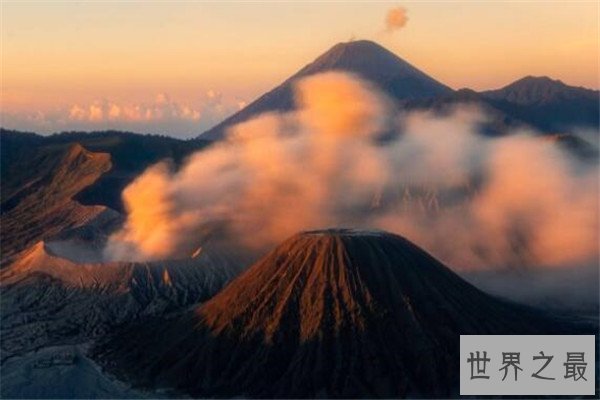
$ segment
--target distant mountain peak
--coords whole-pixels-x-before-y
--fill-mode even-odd
[[[524,77],[512,83],[514,84],[531,83],[547,84],[554,83],[558,84],[565,85],[563,82],[557,79],[553,79],[547,76],[540,76],[528,75]]]
[[[367,51],[376,52],[391,53],[385,48],[376,42],[369,40],[362,39],[358,40],[352,40],[345,42],[338,42],[327,51],[320,56],[322,57],[329,54],[339,54],[348,51]]]
[[[509,89],[517,90],[530,89],[528,90],[553,88],[556,90],[562,90],[570,87],[560,80],[551,78],[547,76],[536,76],[528,75],[506,86],[502,89],[506,90]]]
[[[450,93],[452,89],[439,82],[375,42],[366,40],[357,40],[336,44],[274,89],[257,99],[246,107],[203,134],[201,138],[214,139],[222,138],[225,132],[229,127],[252,118],[261,113],[273,111],[287,111],[294,108],[293,89],[294,82],[304,77],[330,71],[343,71],[355,74],[377,86],[391,98],[398,101],[426,99]]]
[[[387,51],[384,47],[377,43],[371,40],[365,39],[358,39],[356,40],[351,40],[344,42],[340,42],[336,44],[332,47],[332,49],[338,47],[348,47],[346,48],[355,47],[366,47],[382,49],[382,50]]]
[[[341,70],[355,73],[378,84],[384,90],[388,89],[387,85],[392,84],[396,81],[418,80],[422,86],[421,91],[416,91],[397,93],[392,93],[393,97],[403,97],[414,98],[429,97],[434,94],[441,94],[452,90],[427,75],[393,53],[375,42],[367,40],[357,40],[348,42],[342,42],[335,45],[311,63],[297,73],[294,77],[296,78],[330,70]]]
[[[577,100],[583,98],[593,99],[598,97],[598,91],[596,91],[581,87],[570,86],[559,80],[544,76],[533,76],[529,75],[509,84],[502,88],[485,92],[482,93],[490,98],[506,100],[516,104],[526,105],[539,104],[547,104],[567,100]]]
[[[356,58],[368,59],[379,64],[385,62],[392,64],[397,63],[400,58],[382,46],[373,41],[365,40],[355,40],[357,41],[341,42],[336,44],[324,53],[315,59],[312,63],[307,66],[311,66],[311,69],[326,68],[334,66],[349,66],[354,68],[358,65],[352,65],[353,62],[356,62]],[[304,68],[298,75],[303,74]]]
[[[569,85],[546,76],[526,76],[502,88],[478,93],[468,89],[456,91],[433,78],[374,41],[366,40],[353,40],[336,44],[271,91],[267,92],[244,108],[201,135],[200,139],[215,140],[223,138],[229,128],[266,112],[294,110],[294,85],[296,81],[310,75],[331,71],[345,71],[359,76],[374,85],[405,109],[427,109],[465,102],[482,104],[497,114],[498,127],[493,127],[493,131],[504,131],[517,123],[525,123],[543,132],[567,131],[575,127],[598,127],[598,91]]]

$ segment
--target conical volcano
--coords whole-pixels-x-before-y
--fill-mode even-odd
[[[168,323],[161,321],[128,329],[97,350],[99,358],[148,385],[170,386],[194,396],[231,396],[292,398],[321,397],[403,397],[426,396],[446,397],[458,394],[459,338],[461,334],[518,334],[551,333],[560,331],[554,322],[534,310],[502,301],[487,295],[464,281],[435,259],[402,237],[382,232],[343,230],[327,230],[301,233],[287,240],[233,281],[215,297],[186,315]]]
[[[343,43],[338,43],[311,63],[299,71],[294,77],[298,78],[332,70],[340,70],[354,73],[376,84],[391,97],[399,100],[428,98],[452,92],[450,88],[429,76],[398,56],[376,43],[368,40],[359,40]]]
[[[202,139],[221,139],[229,127],[248,120],[264,112],[281,111],[288,111],[294,107],[293,84],[301,78],[320,73],[332,71],[341,71],[353,73],[370,82],[392,98],[401,101],[406,100],[427,99],[452,92],[452,89],[429,76],[375,42],[364,40],[336,44],[274,89],[266,93],[241,110],[201,135]]]
[[[481,309],[487,305],[488,296],[471,286],[425,252],[401,237],[378,231],[327,230],[308,232],[292,237],[259,262],[198,311],[204,322],[216,333],[225,332],[230,327],[243,327],[245,336],[260,335],[269,343],[293,337],[299,341],[338,335],[349,330],[356,331],[366,328],[375,316],[384,317],[388,328],[392,328],[395,321],[401,324],[400,335],[421,335],[433,327],[427,327],[427,321],[435,321],[436,325],[456,325],[466,329],[480,325]],[[445,312],[439,313],[442,306]]]

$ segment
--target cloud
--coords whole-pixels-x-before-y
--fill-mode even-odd
[[[100,130],[107,129],[128,130],[145,133],[158,133],[176,136],[196,136],[234,112],[238,111],[244,100],[226,97],[221,93],[212,89],[199,96],[195,102],[182,102],[172,99],[167,93],[158,93],[151,101],[134,103],[119,102],[105,99],[94,100],[86,104],[74,104],[51,111],[43,112],[2,112],[3,127],[22,130],[28,130],[43,133],[51,133],[64,130]]]
[[[457,108],[454,112],[442,117],[425,112],[397,113],[390,100],[369,84],[352,75],[334,72],[307,77],[295,85],[297,110],[283,113],[267,113],[232,128],[226,141],[195,154],[176,172],[168,164],[160,164],[149,169],[125,190],[123,197],[127,210],[127,220],[122,229],[111,237],[105,250],[106,258],[146,260],[189,256],[201,243],[207,230],[215,230],[232,247],[261,253],[298,231],[317,228],[344,227],[385,229],[405,236],[456,268],[507,267],[517,268],[568,265],[596,260],[598,253],[598,199],[597,164],[587,165],[573,158],[551,141],[538,139],[533,132],[517,131],[506,137],[491,139],[479,135],[477,127],[488,117],[478,108]]]
[[[404,7],[399,7],[391,8],[387,13],[385,19],[385,29],[387,33],[392,33],[403,28],[406,24],[408,22],[407,11]]]
[[[68,119],[73,120],[82,121],[87,119],[87,110],[77,105],[73,105],[69,111]]]
[[[201,117],[201,111],[188,105],[179,103],[171,100],[168,95],[162,93],[157,95],[153,103],[129,104],[117,104],[106,100],[100,101],[95,101],[91,104],[85,106],[73,105],[69,111],[69,119],[73,121],[100,122],[112,121],[133,122],[137,122],[169,120],[185,120],[198,121]]]

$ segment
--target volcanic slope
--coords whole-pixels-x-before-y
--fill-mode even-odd
[[[380,89],[403,110],[427,110],[446,113],[461,105],[475,105],[485,111],[490,120],[481,127],[481,133],[493,135],[504,134],[517,127],[532,127],[546,134],[573,133],[574,128],[598,129],[599,113],[599,91],[571,86],[547,77],[525,77],[497,90],[478,92],[465,88],[456,91],[423,72],[378,44],[367,40],[357,40],[335,45],[282,83],[199,136],[200,139],[217,140],[223,139],[230,128],[266,112],[294,110],[293,86],[299,79],[328,71],[343,71],[358,75]]]
[[[17,254],[13,263],[0,271],[0,289],[1,353],[0,362],[2,366],[8,358],[25,355],[44,347],[83,344],[107,333],[114,327],[136,319],[182,311],[208,299],[218,292],[238,271],[231,252],[223,254],[216,250],[206,249],[194,258],[150,262],[77,262],[53,251],[69,249],[63,242],[40,242]]]
[[[100,176],[111,168],[110,154],[90,152],[75,142],[67,148],[47,148],[37,151],[33,151],[28,155],[23,155],[22,159],[8,166],[12,175],[2,186],[2,213],[0,219],[2,227],[1,244],[3,261],[20,251],[47,237],[55,235],[64,230],[80,226],[97,218],[104,219],[116,213],[104,206],[84,206],[72,198],[82,190],[96,181]]]
[[[112,371],[143,386],[171,387],[196,397],[230,396],[287,398],[326,397],[371,397],[458,396],[459,334],[549,334],[572,330],[538,311],[491,297],[464,281],[435,259],[402,237],[382,232],[362,232],[350,230],[327,230],[301,233],[287,240],[243,273],[212,299],[190,312],[167,323],[163,320],[128,327],[96,348],[93,355]]]
[[[237,124],[248,120],[262,113],[276,111],[288,111],[294,108],[293,86],[295,82],[302,78],[320,73],[332,71],[345,71],[355,74],[372,83],[393,99],[397,100],[420,99],[427,99],[445,94],[451,93],[452,89],[437,81],[381,46],[371,41],[361,40],[345,43],[338,43],[278,86],[260,97],[249,105],[201,135],[200,138],[214,140],[223,138],[227,129]]]

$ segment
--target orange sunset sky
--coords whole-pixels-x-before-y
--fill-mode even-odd
[[[573,85],[598,88],[599,6],[598,1],[530,2],[495,1],[345,2],[208,2],[23,1],[1,1],[1,99],[3,127],[45,133],[75,129],[121,129],[186,137],[195,136],[277,84],[338,42],[353,38],[374,40],[440,81],[454,88],[470,87],[477,90],[498,88],[526,75],[547,75]],[[402,6],[409,20],[397,30],[386,29],[385,22],[389,9]]]

